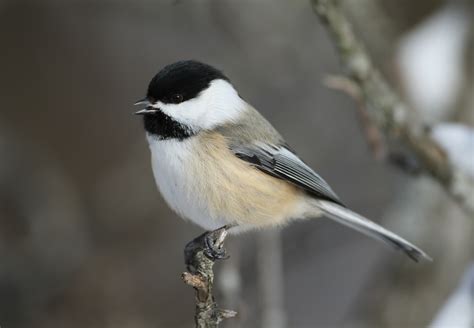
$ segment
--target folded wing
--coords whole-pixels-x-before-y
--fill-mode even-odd
[[[263,144],[230,147],[237,157],[248,162],[264,172],[285,180],[303,189],[318,200],[317,204],[320,210],[330,218],[344,225],[348,226],[365,234],[371,237],[382,241],[405,253],[412,259],[417,262],[422,258],[430,260],[432,259],[419,248],[402,238],[373,222],[346,208],[342,203],[339,198],[325,181],[291,151],[288,147]]]
[[[256,145],[230,147],[236,156],[250,163],[259,169],[274,176],[288,181],[303,189],[317,198],[330,201],[340,205],[344,206],[339,198],[324,179],[315,172],[307,165],[295,154],[285,146],[281,146],[262,144],[254,144]]]

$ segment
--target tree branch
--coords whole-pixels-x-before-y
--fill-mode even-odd
[[[365,135],[366,141],[376,160],[382,160],[386,155],[386,151],[382,136],[379,130],[372,121],[365,108],[365,104],[360,89],[354,81],[344,76],[340,76],[330,75],[325,78],[324,83],[328,87],[345,93],[356,101],[357,115],[361,127]]]
[[[442,148],[429,136],[426,126],[416,119],[411,117],[413,113],[390,86],[375,67],[362,44],[355,36],[350,22],[343,13],[336,0],[311,0],[314,11],[319,17],[328,30],[337,49],[343,65],[347,71],[350,78],[359,87],[366,111],[371,120],[388,139],[399,142],[415,155],[423,172],[428,174],[443,186],[447,193],[469,213],[474,217],[474,183],[473,179],[452,165]]]
[[[183,281],[195,289],[196,302],[195,317],[195,328],[217,328],[220,322],[225,319],[234,317],[237,313],[236,311],[219,309],[215,300],[213,293],[214,276],[213,267],[216,260],[206,255],[206,239],[210,233],[206,233],[187,244],[185,251],[185,259],[188,271],[182,274]],[[214,239],[214,247],[219,248],[224,254],[223,244],[227,234],[226,228],[222,228],[212,232]]]

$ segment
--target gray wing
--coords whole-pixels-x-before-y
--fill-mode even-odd
[[[296,154],[289,149],[281,136],[266,119],[261,116],[254,108],[249,105],[238,121],[217,128],[217,131],[223,135],[228,141],[228,145],[237,157],[248,162],[264,172],[271,175],[289,182],[304,190],[315,197],[333,202],[343,206],[339,198],[325,181],[299,158]]]
[[[237,157],[248,162],[256,167],[266,173],[287,181],[303,189],[310,194],[318,198],[331,201],[337,204],[344,206],[339,198],[324,179],[315,172],[307,165],[293,152],[287,146],[279,146],[264,144],[256,144],[254,145],[243,145],[231,146],[231,149]]]

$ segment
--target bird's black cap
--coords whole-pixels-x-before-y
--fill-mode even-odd
[[[209,65],[193,60],[187,60],[185,61],[179,61],[166,66],[160,71],[155,76],[150,82],[147,93],[147,99],[152,102],[156,101],[160,101],[164,103],[172,103],[185,101],[196,97],[200,92],[208,87],[210,82],[217,79],[229,80],[221,71]]]

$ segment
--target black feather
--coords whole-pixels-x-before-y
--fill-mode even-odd
[[[173,103],[178,103],[192,99],[198,96],[202,91],[206,89],[213,80],[219,79],[228,80],[228,78],[219,70],[209,65],[191,60],[175,62],[165,67],[156,74],[149,84],[146,99],[152,103],[159,101],[166,104]],[[190,127],[178,122],[158,109],[157,113],[144,115],[144,126],[146,131],[160,139],[174,139],[183,140],[195,134]]]
[[[149,85],[147,95],[148,100],[153,101],[160,101],[164,103],[172,103],[176,102],[174,96],[181,95],[178,101],[185,101],[196,97],[199,93],[207,88],[211,81],[218,79],[229,80],[221,71],[209,65],[193,60],[188,60],[177,62],[166,66],[155,75]]]

